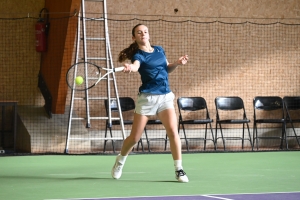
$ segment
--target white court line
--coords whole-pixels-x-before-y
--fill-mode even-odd
[[[212,195],[224,195],[222,196],[231,195],[241,195],[265,194],[281,194],[296,193],[300,193],[300,191],[291,191],[287,192],[271,192],[253,193],[242,193],[224,194],[213,194],[205,195],[201,194],[185,195],[177,195],[159,196],[139,196],[121,197],[94,197],[95,200],[96,199],[100,200],[103,199],[113,199],[111,200],[118,198],[126,199],[143,198],[151,197],[155,198],[160,197],[172,197],[193,196],[201,196],[211,198],[226,200],[233,200],[231,199],[218,197],[214,196],[209,196]],[[43,199],[46,200],[86,200],[93,199],[93,198],[89,197],[91,198],[79,198],[55,199]]]
[[[96,172],[98,173],[90,174],[78,174],[80,173],[76,174],[75,173],[73,174],[47,174],[50,176],[80,176],[89,175],[104,174],[112,174],[109,172]],[[144,174],[148,172],[146,172],[124,172],[121,174]]]
[[[87,174],[47,174],[50,176],[82,176]]]
[[[228,200],[234,200],[232,199],[231,199],[219,197],[207,195],[202,195],[203,197],[207,197],[215,199]]]

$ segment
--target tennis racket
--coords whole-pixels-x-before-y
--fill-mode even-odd
[[[125,68],[121,67],[110,69],[98,66],[92,63],[88,62],[78,62],[71,66],[68,70],[66,76],[66,81],[68,86],[73,90],[82,91],[90,89],[97,85],[101,80],[106,78],[108,74],[121,71]]]

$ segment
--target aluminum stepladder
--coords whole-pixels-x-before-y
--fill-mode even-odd
[[[68,126],[65,149],[65,153],[69,153],[69,146],[71,140],[111,140],[112,142],[115,140],[124,140],[126,137],[124,125],[120,103],[115,75],[116,74],[112,73],[107,76],[106,80],[107,86],[107,96],[103,97],[93,97],[89,96],[89,90],[84,91],[84,97],[81,98],[75,97],[75,90],[71,90],[71,96],[69,117]],[[107,13],[106,4],[106,0],[81,0],[81,11],[78,16],[77,35],[76,50],[75,59],[75,63],[80,60],[86,62],[92,62],[96,60],[101,60],[106,62],[106,68],[113,68],[113,61],[110,47],[108,27]],[[86,128],[91,128],[91,120],[108,120],[108,126],[112,127],[112,120],[120,120],[121,127],[122,137],[87,137],[89,138],[73,137],[71,135],[71,130],[73,120],[86,120]],[[103,11],[103,16],[99,18],[86,18],[85,5],[86,2],[97,2],[102,3]],[[106,116],[90,116],[90,105],[89,101],[99,101],[104,102],[104,100],[108,100],[108,114],[105,113]],[[87,37],[86,30],[86,23],[91,21],[101,23],[104,28],[104,37]],[[88,57],[88,50],[87,41],[100,42],[104,43],[105,49],[105,55],[102,57]],[[85,100],[86,118],[77,117],[73,117],[74,103],[75,100]],[[117,102],[118,110],[119,117],[112,117],[111,112],[111,100],[115,100]],[[115,93],[115,97],[111,97],[111,82],[112,80]],[[83,58],[79,58],[80,46],[80,41],[84,42],[83,43],[82,48],[82,52]],[[100,85],[101,81],[96,87]]]

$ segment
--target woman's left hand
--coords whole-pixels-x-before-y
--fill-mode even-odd
[[[188,55],[183,55],[185,56],[180,57],[177,62],[178,62],[179,65],[183,65],[186,64],[189,58],[188,59]]]

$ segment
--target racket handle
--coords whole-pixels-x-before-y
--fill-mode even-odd
[[[118,68],[114,68],[114,72],[118,72],[123,71],[123,69],[126,67],[116,67]]]

